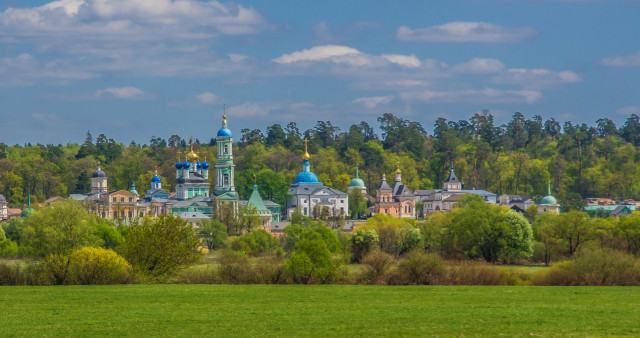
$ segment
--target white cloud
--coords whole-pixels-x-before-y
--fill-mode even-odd
[[[608,66],[623,67],[636,67],[640,66],[640,52],[626,56],[613,56],[605,58],[601,60],[601,64]]]
[[[393,94],[388,96],[366,97],[362,97],[354,100],[351,102],[355,103],[359,103],[363,105],[369,109],[372,109],[379,105],[383,104],[387,104],[391,102],[394,98]]]
[[[62,0],[51,2],[40,7],[26,8],[9,8],[0,14],[1,36],[52,38],[73,37],[77,39],[94,39],[111,40],[115,37],[126,40],[165,40],[169,38],[186,39],[202,39],[222,35],[252,34],[260,30],[265,24],[264,17],[254,9],[234,4],[222,4],[216,1],[175,0]]]
[[[486,88],[481,90],[442,91],[431,91],[405,92],[400,94],[400,98],[406,101],[426,103],[456,103],[460,102],[473,103],[524,103],[531,104],[543,98],[543,94],[539,91],[523,90],[502,90],[490,88]]]
[[[549,70],[540,68],[536,69],[525,69],[515,68],[513,69],[508,69],[506,73],[497,76],[493,79],[496,83],[513,84],[521,85],[526,88],[537,88],[562,84],[583,82],[582,75],[569,71],[554,72]]]
[[[398,40],[437,42],[469,42],[492,43],[510,43],[522,41],[535,35],[537,31],[528,27],[508,27],[482,22],[451,22],[447,24],[418,29],[412,29],[406,26],[399,27],[397,31],[397,36]]]
[[[383,55],[382,54],[381,58],[391,63],[396,64],[408,68],[415,68],[420,67],[421,63],[419,59],[415,55],[411,55],[407,56],[408,55],[391,54]]]
[[[212,104],[217,102],[218,98],[216,95],[210,92],[203,92],[197,96],[197,98],[200,103],[207,104]]]
[[[502,72],[505,68],[504,64],[500,61],[496,59],[480,58],[474,58],[469,61],[464,63],[459,64],[453,67],[454,71],[459,73],[478,74],[486,74],[497,73]]]
[[[104,98],[127,99],[140,99],[145,98],[150,96],[149,94],[142,90],[138,88],[134,87],[115,87],[113,88],[108,88],[101,90],[97,90],[95,93],[97,97]]]
[[[624,107],[617,110],[615,114],[627,116],[633,114],[640,115],[640,107],[636,106],[627,106],[629,107]]]
[[[289,54],[284,54],[273,60],[275,63],[287,64],[304,61],[323,61],[330,60],[336,62],[340,62],[346,59],[340,57],[362,54],[357,49],[345,46],[333,45],[326,45],[322,46],[318,46]]]

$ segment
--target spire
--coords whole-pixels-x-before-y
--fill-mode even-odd
[[[226,104],[224,104],[223,107],[223,117],[222,126],[223,128],[227,128],[227,122],[226,117],[227,119],[226,112]]]
[[[28,192],[28,206],[31,206],[30,192]]]
[[[548,196],[551,196],[550,183],[549,181],[548,184]]]
[[[303,156],[303,160],[308,161],[310,158],[310,156],[308,152],[308,139],[305,138],[304,140],[305,146],[305,152]]]
[[[359,175],[358,166],[356,166],[356,178],[359,178]]]

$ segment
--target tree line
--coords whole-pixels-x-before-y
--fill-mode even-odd
[[[529,194],[537,198],[546,195],[547,184],[551,183],[553,194],[561,200],[576,200],[593,196],[620,199],[640,199],[640,174],[638,170],[640,137],[640,118],[633,113],[620,128],[609,118],[599,119],[595,125],[558,121],[553,118],[544,121],[538,114],[529,119],[517,111],[506,124],[497,125],[489,111],[474,114],[469,120],[450,121],[438,117],[430,134],[420,123],[386,113],[377,119],[378,135],[374,126],[364,121],[343,130],[328,121],[319,121],[312,129],[300,130],[295,122],[269,125],[264,132],[259,129],[242,129],[235,145],[236,186],[241,198],[249,198],[255,178],[263,197],[282,204],[285,200],[288,186],[301,169],[301,156],[304,151],[303,139],[308,138],[312,169],[327,186],[346,191],[357,165],[370,193],[374,194],[383,173],[392,173],[398,162],[403,172],[403,181],[411,190],[440,188],[452,163],[466,188],[484,189],[499,194]],[[188,147],[187,139],[174,134],[166,139],[154,136],[145,144],[121,144],[101,133],[96,139],[88,132],[83,144],[49,145],[38,144],[8,145],[0,142],[0,191],[13,207],[24,206],[30,196],[32,202],[40,202],[52,196],[66,196],[72,193],[87,193],[90,189],[90,176],[99,163],[108,174],[110,189],[128,189],[132,182],[144,191],[156,169],[163,180],[163,187],[171,191],[175,185],[174,163]],[[206,159],[213,167],[216,152],[215,139],[207,141],[195,140],[194,148],[202,160]]]

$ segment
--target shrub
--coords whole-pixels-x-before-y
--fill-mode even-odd
[[[19,249],[18,244],[9,239],[5,239],[5,240],[0,241],[0,257],[14,257],[18,256],[19,252]]]
[[[294,252],[285,264],[285,269],[292,279],[294,283],[301,284],[310,284],[314,271],[314,264],[305,252],[301,251],[302,252]]]
[[[592,250],[584,250],[575,256],[573,260],[558,263],[553,265],[547,275],[537,280],[537,284],[548,285],[577,285],[600,286],[631,286],[640,285],[640,261],[633,256],[624,253],[609,249],[596,249]]]
[[[8,286],[23,285],[26,283],[25,279],[25,275],[21,268],[20,264],[12,263],[0,262],[0,285],[4,286]]]
[[[283,259],[279,257],[260,258],[253,267],[257,278],[257,282],[264,284],[284,284],[289,282],[289,280],[285,270]]]
[[[448,284],[457,285],[505,285],[506,283],[503,279],[504,276],[496,266],[482,261],[466,261],[458,261],[450,263],[448,267]]]
[[[379,238],[377,232],[372,229],[360,229],[355,232],[351,237],[351,249],[354,262],[360,262],[364,256],[377,247],[379,242]]]
[[[242,251],[254,256],[272,253],[279,248],[278,240],[266,231],[262,229],[257,229],[233,240],[231,247],[234,251]]]
[[[74,284],[92,285],[111,284],[123,284],[131,282],[132,278],[132,267],[125,259],[110,249],[91,247],[85,247],[73,252],[69,258],[68,271],[69,283]]]
[[[371,284],[386,284],[390,268],[393,266],[394,260],[393,256],[381,251],[373,251],[362,259],[362,265],[364,266],[364,270],[361,279],[364,283]]]
[[[156,279],[171,275],[185,267],[200,260],[201,254],[199,249],[201,242],[198,236],[191,226],[187,221],[172,215],[163,215],[154,219],[144,218],[141,225],[129,227],[126,234],[126,240],[120,247],[120,252],[137,270],[151,278]]]
[[[445,264],[437,254],[424,253],[417,251],[413,251],[405,256],[398,265],[397,274],[395,280],[396,283],[400,284],[427,285],[436,284],[444,277],[445,271]]]
[[[220,284],[220,279],[217,272],[217,267],[210,265],[197,265],[188,268],[184,270],[177,275],[173,281],[174,283],[193,284]]]
[[[226,250],[221,253],[219,260],[218,276],[222,284],[248,284],[253,282],[254,280],[249,260],[245,252],[238,252]]]

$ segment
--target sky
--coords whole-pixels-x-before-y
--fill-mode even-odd
[[[88,129],[95,137],[101,133],[122,143],[148,143],[152,136],[167,138],[173,134],[208,141],[221,126],[224,105],[236,140],[243,128],[266,130],[268,125],[296,122],[301,130],[312,128],[318,120],[329,121],[346,131],[350,125],[364,120],[377,128],[376,118],[387,112],[422,124],[430,134],[438,116],[451,120],[469,119],[474,113],[489,109],[498,124],[507,123],[515,112],[589,125],[606,116],[621,126],[630,114],[640,114],[640,25],[638,21],[640,1],[505,0],[301,1],[297,0],[220,2],[204,0],[0,0],[0,141],[7,144],[42,143],[82,143]]]

